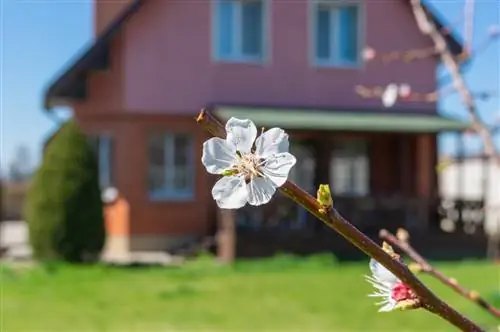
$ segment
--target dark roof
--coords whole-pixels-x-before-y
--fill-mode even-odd
[[[123,10],[123,11],[108,27],[93,40],[90,46],[86,47],[82,54],[72,61],[68,67],[63,70],[49,86],[44,95],[44,108],[47,110],[51,109],[55,104],[63,104],[68,101],[85,99],[87,78],[93,70],[101,70],[109,68],[110,56],[110,45],[115,36],[119,33],[126,22],[138,10],[145,0],[136,0]],[[451,32],[445,35],[449,46],[454,55],[458,55],[462,53],[463,45]],[[424,8],[439,29],[449,25],[431,6],[425,3]],[[404,0],[409,4],[411,0]]]

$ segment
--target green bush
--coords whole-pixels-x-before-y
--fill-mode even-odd
[[[29,236],[35,258],[45,261],[60,260],[72,262],[87,262],[96,260],[103,247],[105,239],[103,208],[98,180],[97,160],[85,136],[74,121],[70,120],[63,125],[46,146],[42,164],[35,175],[27,196],[27,200],[25,208],[25,218],[29,226]]]

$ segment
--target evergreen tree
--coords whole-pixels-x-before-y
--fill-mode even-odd
[[[42,260],[63,260],[71,262],[93,261],[97,259],[103,247],[105,239],[105,233],[103,213],[103,206],[98,181],[98,171],[96,158],[86,138],[74,120],[69,120],[59,130],[46,147],[42,164],[36,173],[28,193],[25,209],[25,217],[29,227],[30,240],[35,258]]]

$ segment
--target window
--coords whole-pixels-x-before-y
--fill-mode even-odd
[[[289,175],[289,179],[311,194],[316,194],[316,190],[314,185],[315,167],[315,160],[314,155],[309,146],[305,144],[299,142],[290,146],[290,152],[296,157],[297,161],[295,166],[291,170]]]
[[[213,15],[214,27],[213,46],[216,59],[221,60],[243,62],[259,62],[263,60],[265,39],[264,28],[265,6],[264,2],[269,0],[214,0],[214,10]]]
[[[148,181],[148,185],[150,197],[154,199],[191,199],[193,196],[194,177],[193,156],[193,146],[191,137],[187,134],[167,134],[155,133],[149,136],[148,147],[149,160]]]
[[[101,134],[99,135],[92,135],[89,137],[91,145],[96,154],[97,161],[98,165],[99,183],[101,188],[103,189],[111,187],[114,187],[113,160],[113,156],[114,150],[112,137],[107,134]]]
[[[337,195],[354,196],[366,196],[369,192],[369,165],[368,148],[366,143],[362,141],[345,141],[335,146],[332,152],[332,156],[330,170],[331,185],[333,193]]]
[[[350,67],[358,65],[359,61],[360,45],[359,35],[360,25],[360,6],[352,1],[326,0],[313,0],[313,39],[313,48],[315,64],[321,66],[345,66]]]

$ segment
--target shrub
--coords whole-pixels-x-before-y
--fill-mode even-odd
[[[105,235],[103,212],[103,208],[98,181],[97,160],[85,136],[74,121],[70,120],[63,125],[45,148],[42,165],[36,173],[28,193],[25,209],[25,218],[28,223],[30,240],[35,258],[42,260],[64,260],[70,262],[95,261],[104,245]]]

